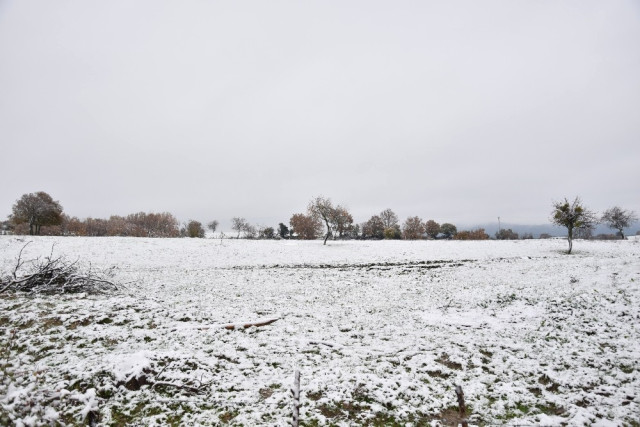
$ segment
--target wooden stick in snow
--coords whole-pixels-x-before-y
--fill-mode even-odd
[[[464,394],[460,385],[457,385],[455,389],[455,390],[457,397],[459,409],[461,420],[462,427],[468,427],[468,423],[466,417],[466,407],[464,399]]]
[[[273,318],[275,319],[270,319],[262,321],[248,322],[233,323],[224,325],[221,326],[226,329],[230,330],[239,329],[245,329],[254,326],[259,327],[269,325],[280,319],[278,318]]]
[[[155,382],[152,387],[153,390],[157,386],[169,386],[186,390],[195,393],[199,393],[202,389],[186,385],[172,383],[170,382],[166,382],[158,381],[160,382]]]
[[[334,344],[326,342],[320,341],[309,341],[309,344],[314,345],[324,345],[333,348],[334,346]]]
[[[296,369],[294,376],[294,381],[293,388],[290,390],[293,398],[293,406],[292,423],[291,423],[293,427],[299,427],[299,419],[300,397],[300,371]]]

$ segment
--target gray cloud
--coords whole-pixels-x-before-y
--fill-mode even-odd
[[[286,222],[292,213],[304,210],[309,199],[321,193],[349,206],[359,222],[389,206],[402,217],[411,215],[462,223],[487,222],[499,215],[511,222],[546,223],[551,200],[578,194],[594,209],[601,210],[615,204],[640,211],[638,160],[640,156],[640,8],[636,2],[470,2],[211,2],[6,2],[0,3],[0,137],[3,162],[0,192],[4,216],[21,193],[44,190],[60,200],[68,213],[82,217],[157,210],[171,211],[182,219],[223,220],[237,215],[266,223]]]

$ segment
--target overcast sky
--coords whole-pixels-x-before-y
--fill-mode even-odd
[[[25,192],[47,191],[74,217],[105,217],[143,211],[169,211],[180,219],[219,220],[224,224],[235,215],[255,223],[275,225],[304,210],[310,198],[321,194],[349,207],[358,223],[389,207],[403,219],[410,215],[467,225],[498,221],[527,224],[547,223],[553,200],[580,195],[588,207],[600,211],[617,204],[640,213],[640,1],[188,1],[0,1],[0,218],[10,214],[12,204]]]

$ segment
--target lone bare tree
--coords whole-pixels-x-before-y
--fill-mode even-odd
[[[308,210],[310,216],[317,218],[324,222],[327,228],[327,232],[324,239],[324,245],[326,245],[327,240],[331,233],[331,223],[334,216],[335,207],[334,208],[330,199],[320,196],[318,196],[309,203]]]
[[[619,233],[622,239],[625,239],[624,233],[624,229],[627,228],[636,221],[638,220],[638,218],[635,213],[635,212],[622,209],[618,206],[614,206],[604,212],[601,218],[601,222],[607,225],[609,228],[618,230]]]
[[[63,209],[58,201],[54,201],[50,195],[45,192],[40,192],[25,194],[14,204],[12,210],[11,221],[16,225],[28,222],[30,235],[39,235],[41,231],[41,226],[47,226],[60,225],[62,222],[62,213]]]
[[[212,231],[210,232],[215,233],[216,230],[219,224],[220,223],[216,220],[213,220],[207,224],[207,227]]]
[[[551,220],[552,223],[567,228],[567,236],[569,245],[568,254],[572,252],[572,243],[574,235],[574,230],[578,229],[593,228],[598,221],[595,213],[584,207],[579,197],[576,197],[571,203],[565,198],[563,202],[554,202]]]
[[[245,218],[239,217],[235,217],[233,218],[232,219],[232,229],[238,233],[236,238],[240,238],[240,233],[246,230],[246,229],[249,225],[247,222]]]

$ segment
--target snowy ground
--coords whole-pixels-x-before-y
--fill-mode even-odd
[[[456,423],[455,385],[462,385],[472,424],[637,425],[640,417],[640,241],[608,242],[575,241],[573,256],[564,255],[566,240],[499,242],[329,242],[247,241],[198,239],[64,238],[0,236],[0,271],[11,272],[20,249],[30,239],[24,255],[29,258],[55,253],[103,269],[116,266],[114,280],[128,287],[115,296],[80,295],[31,297],[5,293],[0,295],[0,424],[48,425],[53,424],[152,425],[286,425],[291,418],[290,390],[296,368],[301,371],[301,425],[415,425]],[[221,324],[281,318],[268,326],[230,331]]]

